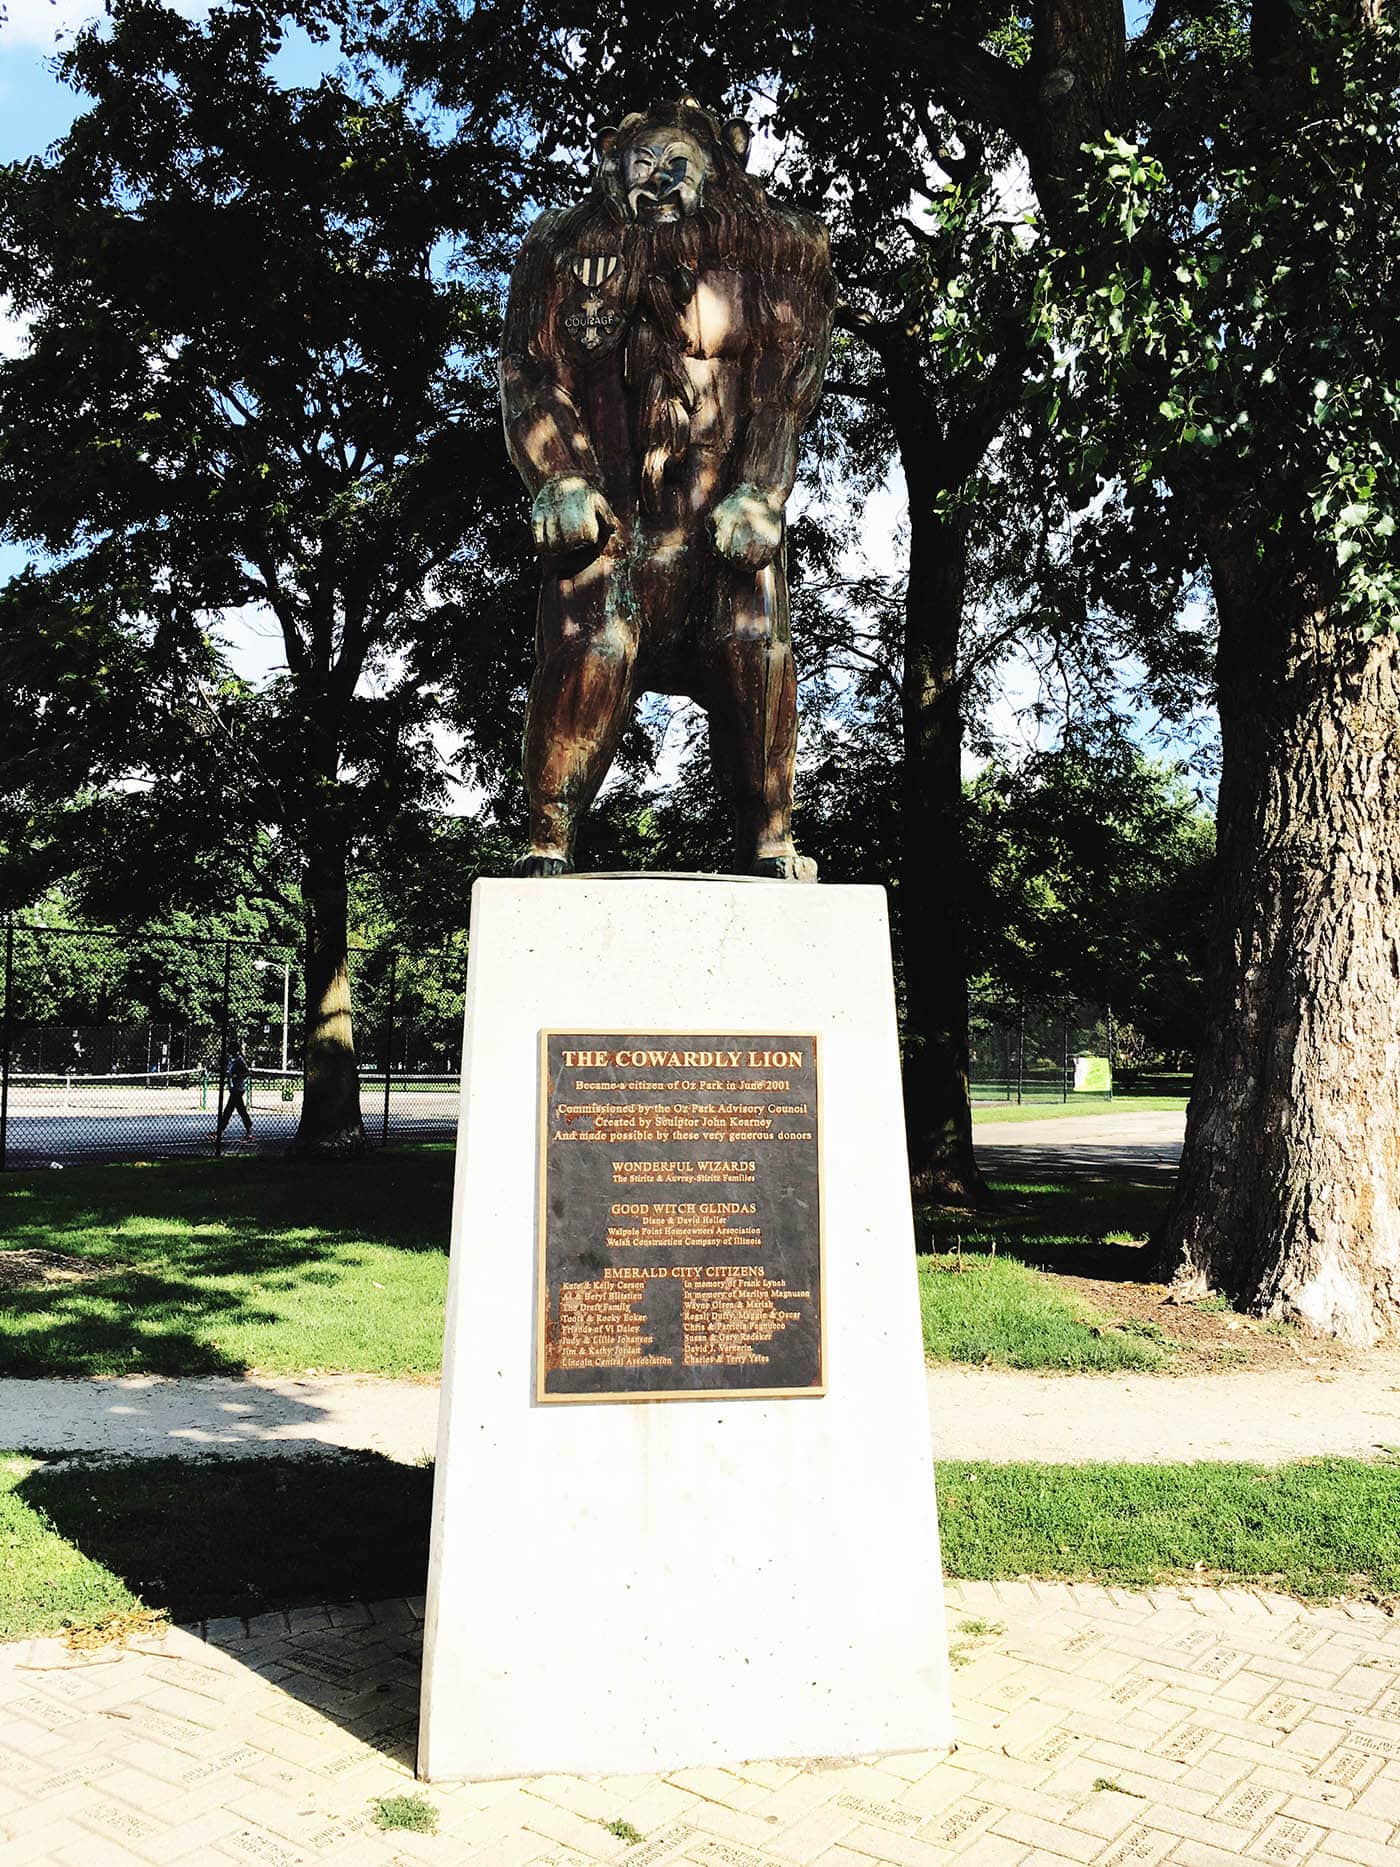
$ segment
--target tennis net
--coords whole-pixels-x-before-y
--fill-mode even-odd
[[[128,1074],[10,1073],[7,1104],[11,1115],[42,1112],[47,1114],[136,1113],[190,1112],[214,1106],[217,1096],[216,1072],[193,1068]]]

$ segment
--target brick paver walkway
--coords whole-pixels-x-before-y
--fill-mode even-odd
[[[956,1754],[771,1761],[647,1777],[535,1780],[419,1789],[440,1811],[438,1834],[382,1833],[371,1825],[372,1798],[411,1791],[421,1604],[399,1601],[171,1630],[166,1638],[79,1659],[53,1639],[0,1648],[0,1862],[96,1867],[119,1863],[459,1863],[482,1867],[670,1867],[848,1867],[1089,1862],[1101,1867],[1208,1867],[1223,1861],[1393,1867],[1400,1861],[1400,1625],[1372,1606],[1318,1609],[1245,1591],[1164,1590],[1138,1595],[1080,1585],[959,1583],[948,1591],[959,1743]]]

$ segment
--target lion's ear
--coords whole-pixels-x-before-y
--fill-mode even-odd
[[[727,120],[722,129],[722,137],[726,146],[734,156],[741,167],[745,166],[751,142],[752,133],[747,123],[741,117]]]
[[[610,154],[615,145],[620,132],[616,126],[603,126],[597,133],[595,139],[595,151],[600,158]]]

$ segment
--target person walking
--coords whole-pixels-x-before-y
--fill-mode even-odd
[[[226,1080],[229,1093],[227,1102],[218,1126],[218,1134],[222,1133],[235,1113],[242,1119],[245,1130],[245,1140],[252,1140],[252,1125],[245,1098],[250,1074],[250,1067],[241,1049],[236,1049],[227,1061]]]

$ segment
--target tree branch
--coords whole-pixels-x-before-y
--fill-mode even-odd
[[[843,37],[854,37],[896,55],[928,85],[930,94],[952,111],[974,110],[1024,149],[1036,134],[1031,93],[1023,73],[973,40],[942,27],[919,21],[909,28],[894,28],[867,18],[857,7],[843,13],[840,29]]]
[[[847,379],[828,376],[825,385],[827,391],[888,410],[888,397],[876,387]]]

